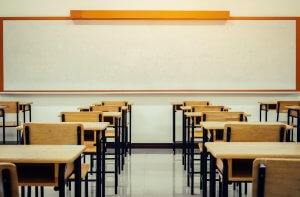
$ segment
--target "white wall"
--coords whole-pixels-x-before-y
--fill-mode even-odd
[[[0,0],[0,12],[1,16],[69,16],[69,10],[74,9],[83,9],[106,10],[104,9],[113,10],[140,10],[138,9],[147,10],[225,10],[230,10],[232,16],[300,16],[300,0],[219,0],[71,0],[26,0],[21,1],[19,0]]]
[[[77,94],[63,95],[21,95],[1,95],[0,100],[12,100],[33,101],[33,121],[58,121],[57,115],[61,111],[73,111],[78,106],[90,104],[96,101],[107,100],[128,100],[134,103],[133,110],[133,142],[171,142],[171,107],[170,102],[174,101],[193,100],[208,100],[215,104],[222,104],[232,107],[232,110],[240,110],[252,114],[250,121],[258,120],[258,101],[271,100],[289,100],[300,99],[299,95],[263,94],[174,94],[170,95],[166,94],[151,94],[139,95],[135,94],[127,95],[98,95],[94,94],[88,95]],[[70,9],[143,9],[170,10],[230,10],[232,16],[300,16],[300,0],[245,0],[241,1],[231,0],[78,0],[74,1],[66,0],[28,0],[24,1],[14,0],[0,0],[0,16],[68,16]],[[178,128],[180,134],[180,115],[177,116]],[[275,120],[274,113],[270,113],[270,120]],[[10,135],[15,131],[10,130]]]

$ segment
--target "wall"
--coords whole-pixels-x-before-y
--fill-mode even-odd
[[[134,103],[133,110],[133,142],[171,142],[171,107],[170,102],[188,100],[208,100],[215,104],[222,104],[231,107],[233,111],[240,110],[252,114],[250,121],[258,121],[258,101],[283,100],[289,100],[300,99],[298,94],[255,94],[250,94],[129,94],[123,95],[117,94],[111,95],[61,94],[5,95],[0,95],[0,100],[12,100],[33,101],[33,121],[58,121],[57,115],[62,111],[75,111],[77,106],[90,104],[97,101],[106,100],[128,100]],[[69,9],[134,9],[181,10],[230,10],[232,16],[300,16],[300,0],[245,0],[241,1],[231,0],[104,0],[46,0],[42,1],[36,0],[19,1],[17,0],[1,0],[0,5],[0,16],[69,16]],[[180,114],[177,117],[177,130],[180,135]],[[274,113],[270,113],[270,120],[275,120]],[[15,131],[9,130],[10,137],[12,138]],[[286,118],[282,117],[283,121]]]

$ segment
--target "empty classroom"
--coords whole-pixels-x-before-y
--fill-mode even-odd
[[[0,197],[81,197],[102,197],[106,196],[125,197],[176,197],[180,196],[223,197],[265,197],[300,196],[300,4],[299,0],[276,1],[272,0],[249,0],[245,1],[225,0],[125,0],[35,1],[0,0]]]

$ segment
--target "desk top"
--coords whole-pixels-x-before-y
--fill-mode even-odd
[[[200,112],[185,112],[185,115],[188,117],[202,117],[202,114],[204,113]]]
[[[204,144],[207,148],[207,149],[215,158],[238,159],[245,159],[266,158],[300,158],[300,143],[295,143],[273,142],[208,142]]]
[[[183,105],[183,102],[171,102],[172,105]]]
[[[235,121],[231,121],[225,122],[227,121],[223,121],[221,122],[200,122],[200,126],[201,126],[206,129],[208,130],[223,129],[224,129],[226,123],[227,124],[245,124],[249,125],[253,124],[258,125],[256,124],[263,125],[284,125],[288,126],[286,124],[278,122],[243,122]]]
[[[6,106],[0,105],[0,109],[4,109],[8,107]]]
[[[23,163],[68,163],[73,162],[77,158],[83,153],[86,147],[83,145],[2,145],[0,148],[0,162]]]
[[[33,102],[19,102],[19,105],[29,105],[33,104]]]
[[[191,110],[193,108],[190,106],[180,106],[180,109],[183,110]]]
[[[103,116],[107,116],[105,117],[109,116],[112,117],[121,118],[122,117],[122,113],[120,112],[103,112]]]
[[[277,105],[277,102],[275,101],[261,101],[263,102],[258,102],[259,104],[268,105]]]
[[[286,106],[287,109],[296,110],[300,110],[300,106]]]

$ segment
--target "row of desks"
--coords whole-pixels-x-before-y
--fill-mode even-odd
[[[250,160],[251,164],[249,166],[248,172],[249,179],[252,180],[252,160],[259,158],[300,158],[300,144],[298,143],[267,142],[205,142],[205,148],[211,154],[210,161],[210,169],[209,180],[210,184],[209,191],[210,197],[216,197],[216,161],[218,160],[222,161],[223,167],[222,180],[223,178],[222,189],[222,195],[226,197],[228,196],[228,179],[229,173],[235,170],[234,168],[229,166],[229,161]],[[207,180],[206,176],[203,176],[203,196],[207,196],[207,186],[206,182]],[[207,165],[207,161],[203,159],[202,169],[204,174],[207,174],[207,168],[204,166]]]
[[[55,178],[47,171],[43,173],[37,171],[39,168],[38,164],[44,165],[44,170],[46,165],[50,170],[52,165],[59,165],[59,170],[58,185],[60,197],[64,196],[65,192],[65,166],[70,163],[74,163],[75,183],[75,196],[77,197],[81,196],[81,154],[85,151],[86,147],[83,145],[6,145],[4,146],[0,146],[0,162],[8,162],[17,164],[19,185],[22,186],[32,186],[36,185],[41,186],[41,185],[48,186],[55,185]],[[97,165],[96,182],[97,187],[96,192],[97,196],[105,196],[105,182],[100,180],[105,180],[105,171],[101,169],[105,168],[105,152],[100,150],[104,150],[104,147],[100,148],[100,133],[99,136],[99,142],[97,139],[97,152],[103,154],[97,156]],[[105,135],[104,133],[109,124],[105,122],[75,122],[83,125],[84,130],[96,130],[102,132],[101,137],[102,141],[105,142]],[[26,167],[21,167],[26,163]]]
[[[216,160],[219,159],[223,162],[223,196],[228,196],[228,178],[229,174],[228,161],[235,159],[237,160],[242,159],[247,160],[245,159],[253,160],[257,158],[300,158],[300,143],[267,142],[208,142],[208,137],[211,131],[220,129],[224,129],[226,123],[227,124],[231,122],[203,122],[199,124],[203,127],[203,142],[199,144],[200,150],[202,152],[201,161],[201,170],[205,176],[208,172],[207,167],[207,158],[209,154],[211,155],[210,160],[210,179],[209,177],[210,185],[210,196],[215,196],[215,192],[216,188],[215,186],[216,176],[215,172],[216,168]],[[203,179],[203,196],[207,196],[207,176],[199,177]],[[250,180],[252,180],[252,163],[248,167]],[[279,124],[284,125],[283,123],[271,123],[274,124]],[[263,125],[268,123],[258,123]]]

